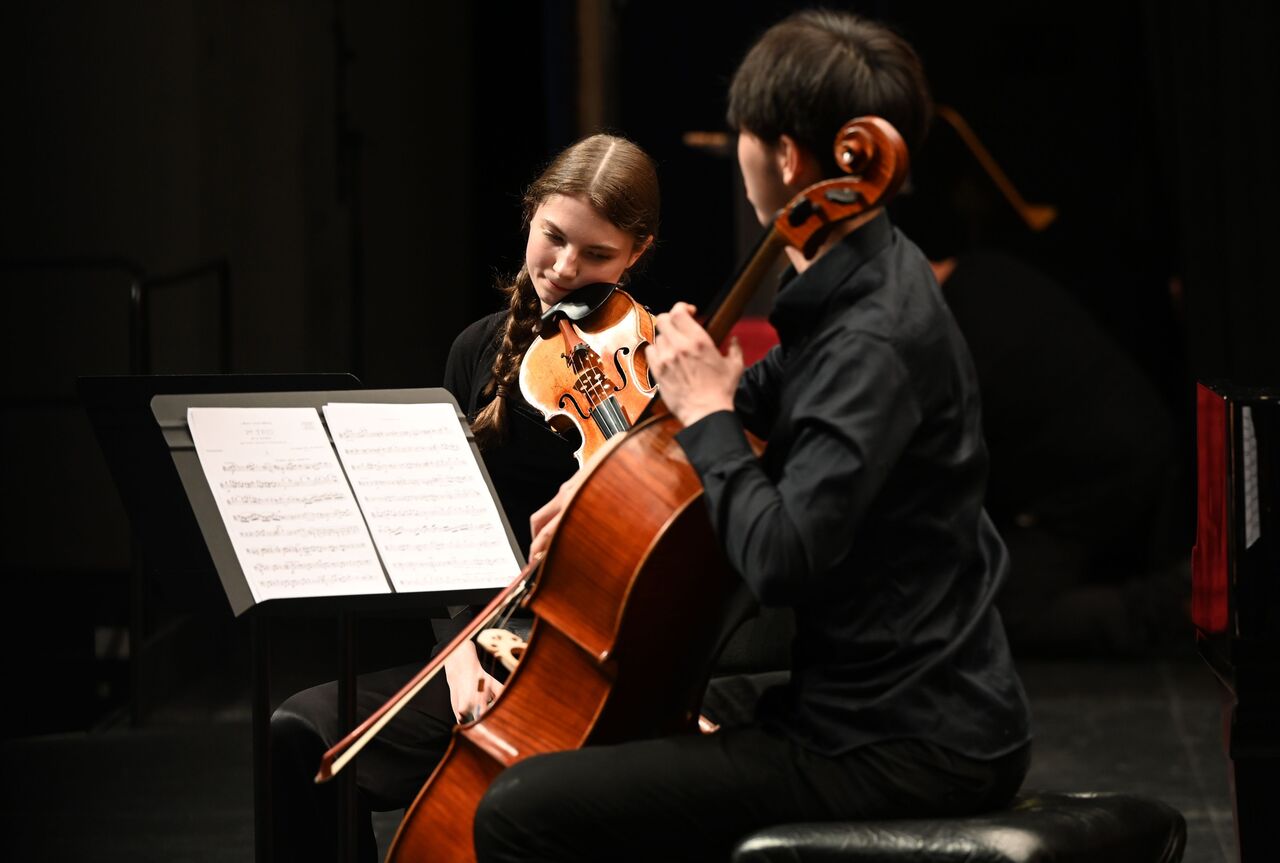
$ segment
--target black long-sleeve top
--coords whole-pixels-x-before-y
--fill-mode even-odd
[[[678,433],[678,439],[702,479],[711,517],[732,564],[764,605],[794,606],[796,623],[791,682],[762,701],[761,716],[809,748],[831,754],[889,738],[922,738],[976,758],[992,758],[1011,751],[1029,740],[1029,710],[992,600],[1008,569],[1004,546],[982,507],[988,459],[980,428],[978,391],[971,360],[923,255],[882,216],[847,237],[782,288],[771,317],[781,343],[744,375],[734,410],[711,414]],[[744,427],[769,441],[763,459],[755,458],[743,434]]]
[[[576,471],[575,446],[550,428],[540,413],[526,402],[517,388],[508,397],[508,420],[506,437],[502,445],[489,448],[481,453],[521,551],[527,552],[530,542],[529,520],[532,513],[552,499],[562,483]],[[468,418],[473,419],[495,396],[483,392],[492,378],[492,370],[506,313],[498,312],[476,321],[461,332],[452,345],[446,363],[443,386],[451,392]]]

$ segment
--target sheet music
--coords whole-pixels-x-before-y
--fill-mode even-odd
[[[366,526],[315,408],[193,408],[188,408],[188,423],[200,463],[256,603],[269,599],[387,592],[391,591]]]
[[[325,419],[392,583],[398,591],[502,587],[514,580],[520,569],[504,524],[452,404],[397,404],[331,403],[324,407]]]

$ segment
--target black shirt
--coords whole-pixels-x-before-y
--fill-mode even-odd
[[[484,461],[521,551],[527,553],[531,541],[529,523],[531,514],[552,499],[562,483],[576,471],[575,444],[561,437],[546,424],[541,414],[529,405],[516,389],[508,398],[508,425],[504,442],[483,452]],[[451,392],[471,420],[495,397],[483,391],[492,378],[492,370],[506,313],[498,312],[474,322],[455,339],[447,359],[443,385]]]
[[[719,411],[682,430],[677,437],[702,478],[712,519],[733,565],[763,604],[794,606],[796,623],[791,682],[766,696],[761,715],[809,748],[832,755],[885,738],[921,738],[980,759],[1008,753],[1030,739],[1028,707],[993,599],[1008,569],[1004,546],[982,507],[987,465],[973,365],[922,253],[881,216],[845,239],[782,288],[771,317],[781,343],[743,376],[735,412]],[[763,459],[755,458],[742,432],[744,426],[769,441]]]

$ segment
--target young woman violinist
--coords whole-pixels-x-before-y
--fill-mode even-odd
[[[450,350],[443,382],[469,417],[506,515],[522,548],[529,548],[529,519],[534,510],[550,499],[576,468],[573,444],[553,431],[521,395],[518,380],[520,366],[543,312],[581,287],[597,283],[623,283],[652,246],[658,228],[659,192],[654,162],[635,143],[610,135],[593,135],[562,151],[525,192],[523,203],[528,235],[524,266],[503,289],[509,299],[507,308],[474,322],[457,337]],[[501,691],[503,685],[483,668],[473,648],[458,650],[446,661],[445,675],[436,677],[364,750],[355,764],[360,810],[359,859],[378,859],[369,812],[399,809],[410,803],[448,746],[453,725],[464,716],[480,714]],[[347,731],[340,727],[336,683],[331,682],[294,694],[274,712],[271,722],[274,858],[281,861],[331,859],[337,844],[338,802],[334,784],[316,785],[312,780],[322,754]],[[356,714],[362,718],[377,709],[419,669],[408,665],[359,677]]]

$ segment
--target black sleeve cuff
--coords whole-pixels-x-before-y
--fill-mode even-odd
[[[739,418],[734,411],[722,410],[711,413],[676,433],[676,440],[680,444],[693,467],[704,477],[712,473],[717,466],[736,461],[743,457],[754,460],[755,456],[746,438]]]

